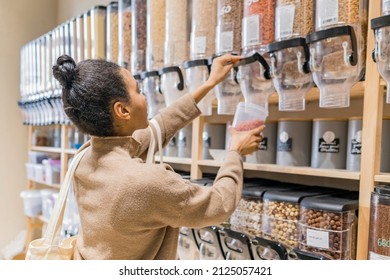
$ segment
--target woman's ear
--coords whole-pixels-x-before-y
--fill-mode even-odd
[[[117,119],[122,120],[127,120],[131,118],[130,113],[130,107],[124,103],[119,101],[118,101],[114,103],[113,108],[114,117]]]

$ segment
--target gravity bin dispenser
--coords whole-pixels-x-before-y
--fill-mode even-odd
[[[390,15],[385,15],[371,20],[371,27],[374,31],[375,35],[375,48],[373,54],[373,58],[377,65],[378,70],[380,74],[387,84],[387,92],[386,103],[390,103],[390,43]]]
[[[314,31],[313,14],[313,0],[298,0],[294,1],[284,0],[280,0],[276,2],[275,15],[275,41],[267,46],[267,50],[271,58],[271,73],[274,85],[279,97],[279,111],[301,111],[305,110],[305,98],[307,93],[314,85],[309,66],[310,54],[305,38],[308,34]]]
[[[365,64],[364,53],[364,40],[367,30],[367,2],[364,0],[341,0],[337,1],[319,0],[315,0],[315,31],[307,36],[306,40],[309,45],[310,51],[310,67],[313,74],[314,81],[320,90],[320,107],[329,108],[340,108],[349,107],[350,99],[350,93],[352,86],[358,82],[362,77],[364,73]]]

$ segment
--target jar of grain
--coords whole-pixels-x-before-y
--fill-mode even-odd
[[[217,20],[216,43],[216,55],[231,52],[241,53],[242,41],[242,29],[243,7],[243,1],[239,0],[218,0],[217,13]]]
[[[79,62],[84,60],[84,51],[85,53],[84,46],[84,18],[82,13],[81,15],[77,16],[76,19],[76,50],[78,61]]]
[[[304,37],[310,33],[314,31],[313,0],[276,0],[275,21],[275,40],[283,40],[288,39],[294,37]]]
[[[131,71],[134,74],[136,74],[146,70],[146,56],[147,34],[147,27],[146,29],[147,21],[147,4],[145,0],[132,0],[131,5],[132,14],[131,19],[131,41],[132,45],[131,52],[131,64],[132,62]]]
[[[251,46],[262,45],[266,45],[274,41],[275,37],[275,28],[274,24],[275,20],[275,0],[269,0],[253,1],[243,0],[243,9],[242,42],[242,47],[245,53],[245,49]]]
[[[358,200],[359,196],[358,192],[350,192],[340,191],[332,194],[309,197],[304,198],[300,204],[299,229],[299,249],[310,252],[322,255],[330,259],[340,260],[350,260],[355,259],[356,254],[357,232],[357,220]]]
[[[215,35],[217,20],[217,1],[213,0],[198,0],[192,2],[192,14],[190,51],[192,60],[198,59],[202,59],[207,58],[211,56],[215,53]]]
[[[345,169],[346,163],[347,133],[348,133],[348,123],[346,119],[328,118],[321,119],[317,118],[313,120],[312,148],[311,157],[311,167],[316,168],[341,169]]]
[[[119,18],[118,19],[118,28],[119,26],[118,35],[118,42],[119,46],[118,55],[118,64],[128,70],[131,70],[131,47],[132,29],[131,25],[132,23],[132,19],[131,0],[119,0],[118,7]]]
[[[106,57],[106,6],[95,6],[91,11],[91,43],[92,49],[91,51],[92,59],[105,59]]]
[[[106,33],[106,56],[107,60],[116,63],[118,63],[118,58],[119,52],[118,48],[119,44],[119,40],[118,33],[119,32],[118,23],[119,19],[118,18],[118,1],[114,1],[109,3],[107,7]]]
[[[166,12],[165,35],[164,58],[164,62],[165,66],[181,65],[186,59],[187,61],[189,57],[190,29],[190,10],[191,12],[190,6],[191,2],[187,0],[175,1],[177,0],[166,0]]]
[[[164,53],[165,31],[165,1],[157,0],[147,0],[147,36],[146,59],[146,71],[157,70],[164,66]]]
[[[382,186],[376,186],[374,190],[371,194],[370,214],[369,239],[369,254],[368,258],[371,260],[390,260],[390,186],[380,185]]]

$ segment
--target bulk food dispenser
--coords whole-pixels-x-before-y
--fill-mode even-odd
[[[159,73],[161,77],[161,90],[166,101],[166,106],[170,106],[175,101],[187,92],[184,85],[184,79],[182,71],[179,66],[188,58],[189,40],[188,24],[190,8],[190,2],[186,0],[180,1],[167,0],[165,8],[165,32],[164,55],[164,67],[160,68]]]
[[[107,7],[106,22],[106,59],[111,62],[118,63],[118,57],[119,53],[118,49],[119,45],[119,39],[118,34],[119,30],[118,25],[118,1],[114,1],[109,3]]]
[[[239,83],[246,102],[255,104],[263,107],[265,111],[268,111],[268,97],[275,91],[273,85],[270,74],[269,60],[269,56],[266,52],[266,45],[274,41],[274,16],[275,0],[267,0],[265,1],[243,1],[243,15],[242,38],[242,55],[244,58],[240,61],[237,79]]]
[[[106,59],[106,10],[107,10],[106,6],[96,6],[91,9],[91,53],[92,59]]]
[[[305,110],[305,97],[308,92],[314,85],[310,71],[309,64],[310,54],[309,49],[306,43],[305,36],[314,31],[313,12],[313,0],[277,0],[275,12],[275,42],[268,45],[267,49],[271,58],[271,71],[275,88],[279,96],[279,111],[301,111]]]
[[[315,31],[307,36],[306,40],[310,48],[310,67],[313,74],[314,81],[320,90],[320,107],[333,108],[349,107],[351,87],[363,77],[365,67],[364,50],[364,45],[367,29],[367,0],[317,0],[314,2],[315,12]]]
[[[377,65],[378,70],[380,74],[387,84],[387,92],[386,103],[390,103],[390,67],[389,69],[390,59],[389,45],[390,39],[390,1],[382,0],[382,16],[371,20],[371,28],[374,30],[376,43],[375,44],[375,48],[373,54],[373,58]]]
[[[145,60],[145,56],[147,40],[147,30],[146,26],[147,18],[147,4],[145,0],[131,0],[131,45],[132,43],[131,52],[131,71],[133,75],[138,74],[146,70]]]
[[[215,50],[215,32],[217,17],[217,2],[213,0],[199,0],[192,2],[192,16],[190,42],[190,60],[185,62],[183,66],[186,76],[186,84],[190,92],[192,92],[205,82],[208,78],[210,69],[208,63],[208,58],[214,54]],[[214,90],[212,90],[197,104],[203,115],[212,115],[212,101],[216,98]]]
[[[118,33],[118,42],[119,46],[118,55],[118,64],[126,69],[131,70],[131,48],[132,26],[132,19],[131,0],[119,0],[118,7],[118,11],[119,15],[118,20],[118,24],[119,28]]]
[[[243,1],[231,0],[218,0],[217,13],[216,44],[216,49],[215,51],[217,56],[227,53],[234,53],[238,54],[241,53],[242,22],[243,8]],[[239,84],[236,78],[238,68],[234,68],[228,76],[220,83],[215,88],[216,95],[218,102],[218,114],[225,115],[234,115],[238,103],[239,103],[242,96]],[[209,64],[211,64],[213,58],[211,58]]]
[[[160,91],[160,78],[158,70],[163,64],[163,50],[165,23],[165,1],[147,0],[146,3],[146,35],[147,33],[145,49],[145,65],[146,71],[141,74],[141,77],[143,81],[143,91],[147,99],[149,119],[153,117],[157,114],[159,110],[165,107],[165,101],[163,96]],[[137,11],[143,13],[144,11],[139,9],[144,6],[138,5]],[[140,33],[140,30],[136,31]]]

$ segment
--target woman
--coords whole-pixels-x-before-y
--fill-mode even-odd
[[[58,58],[57,63],[53,68],[53,75],[62,85],[62,95],[65,112],[76,127],[93,137],[81,149],[90,148],[81,160],[74,176],[74,191],[79,210],[81,227],[74,259],[175,259],[177,250],[179,227],[184,226],[198,228],[220,223],[226,220],[237,206],[241,196],[243,181],[243,171],[242,156],[254,152],[262,139],[260,135],[264,126],[245,132],[238,132],[231,128],[231,140],[229,152],[217,175],[212,188],[202,187],[185,180],[168,165],[144,163],[150,140],[150,132],[148,128],[147,109],[145,97],[141,94],[136,82],[130,72],[113,63],[100,60],[85,60],[76,65],[73,59],[64,55]],[[217,84],[223,80],[240,58],[227,54],[214,60],[209,79],[193,93],[186,94],[171,106],[161,111],[155,118],[161,127],[163,143],[165,146],[180,128],[184,127],[200,114],[197,103]]]

